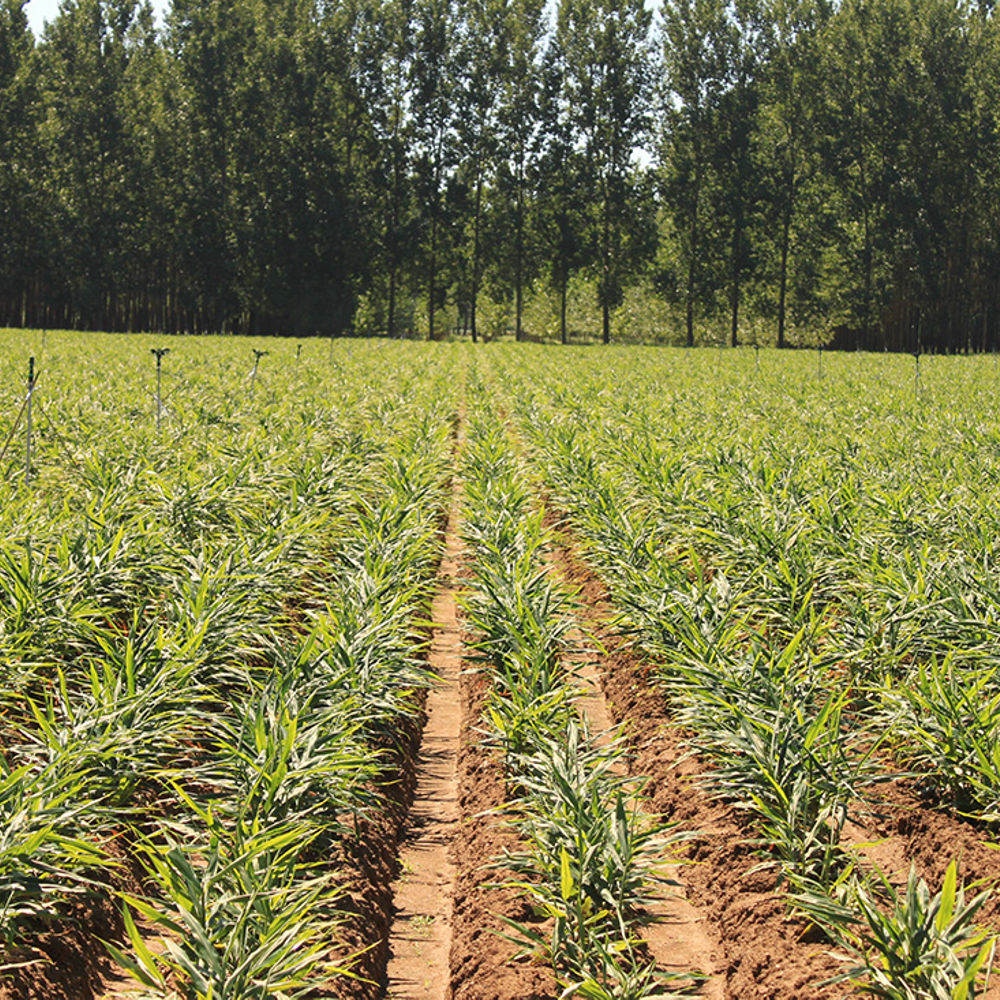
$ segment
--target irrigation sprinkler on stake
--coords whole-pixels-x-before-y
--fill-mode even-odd
[[[29,485],[30,479],[32,422],[32,397],[37,381],[35,373],[35,359],[32,355],[29,359],[28,386],[26,402],[26,446],[25,469],[25,485]]]
[[[254,391],[256,376],[260,359],[271,352],[268,351],[253,349],[254,358],[254,362],[251,374],[248,396],[252,397]]]
[[[823,362],[823,346],[820,344],[818,347],[818,375],[819,379],[824,379]]]
[[[759,344],[754,343],[755,355],[755,371],[759,374],[760,367],[759,354],[760,348]]]
[[[161,395],[161,371],[162,359],[165,354],[169,353],[170,348],[155,348],[150,350],[156,359],[156,375],[157,379],[156,392],[156,426],[158,435],[161,430],[162,398]]]
[[[920,350],[918,349],[913,352],[913,355],[915,360],[914,381],[914,388],[915,396],[919,397],[920,387]]]

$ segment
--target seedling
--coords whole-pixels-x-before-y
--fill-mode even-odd
[[[831,904],[806,898],[806,908],[815,903],[817,911],[812,915],[848,953],[849,969],[828,982],[852,982],[871,995],[886,1000],[909,1000],[918,997],[970,1000],[978,994],[983,979],[988,978],[996,946],[996,935],[976,924],[975,917],[989,897],[989,889],[967,900],[964,886],[958,883],[956,861],[950,861],[940,893],[934,894],[912,865],[905,888],[900,892],[878,868],[868,878],[855,875],[844,884],[842,900]]]

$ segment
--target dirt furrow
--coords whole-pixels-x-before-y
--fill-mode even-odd
[[[706,995],[731,1000],[829,1000],[842,994],[832,987],[820,988],[815,984],[840,970],[826,943],[810,939],[807,923],[788,917],[782,895],[776,888],[774,873],[760,867],[760,858],[746,842],[753,835],[734,808],[709,798],[696,784],[705,767],[689,755],[684,736],[671,721],[664,699],[646,679],[647,667],[634,656],[625,639],[606,626],[614,614],[602,583],[575,551],[575,541],[558,517],[551,515],[548,522],[562,542],[555,554],[561,574],[579,590],[584,625],[595,631],[606,651],[597,664],[600,683],[612,720],[620,725],[631,750],[630,773],[646,777],[645,794],[653,811],[699,834],[688,846],[679,873],[689,911],[678,911],[676,923],[663,925],[699,937],[704,934],[708,945],[673,942],[672,949],[678,957],[688,948],[712,958],[704,971],[712,974],[705,987]],[[655,945],[670,951],[669,940]]]
[[[658,969],[670,975],[699,973],[707,977],[701,986],[700,995],[715,1000],[724,1000],[723,981],[717,970],[719,945],[703,914],[688,899],[682,864],[663,864],[661,873],[668,883],[652,891],[647,914],[648,921],[640,932]],[[589,731],[601,741],[611,738],[616,722],[605,697],[599,668],[600,653],[580,628],[570,635],[577,647],[570,659],[578,680],[581,693],[575,702],[587,722]],[[565,585],[573,587],[566,573],[570,567],[567,553],[560,549],[551,554],[550,568]],[[585,603],[581,610],[594,637],[601,643],[607,641],[608,629],[606,623],[590,613],[591,608]]]
[[[503,918],[529,923],[535,919],[524,893],[499,886],[515,874],[495,865],[505,852],[523,849],[523,841],[497,811],[506,803],[506,786],[500,756],[482,742],[482,715],[490,684],[484,673],[469,671],[463,675],[461,686],[465,719],[459,761],[462,817],[454,848],[459,870],[456,883],[454,931],[451,965],[453,1000],[553,1000],[560,993],[551,969],[533,960],[517,960],[518,947],[501,936],[508,929]]]
[[[457,765],[462,715],[458,692],[462,648],[455,595],[460,547],[458,490],[456,486],[444,540],[444,552],[439,572],[440,585],[430,612],[434,623],[429,650],[429,665],[439,679],[428,693],[425,707],[426,719],[417,764],[417,784],[398,855],[399,874],[392,886],[394,914],[389,934],[389,957],[386,973],[386,996],[395,1000],[444,1000],[449,994],[449,963],[455,870],[449,854],[459,819]]]

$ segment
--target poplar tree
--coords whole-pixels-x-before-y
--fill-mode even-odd
[[[415,192],[418,198],[419,253],[416,265],[423,271],[427,308],[428,339],[435,340],[441,335],[436,322],[437,310],[444,305],[447,290],[440,279],[451,245],[451,234],[446,227],[447,189],[456,160],[455,112],[458,44],[456,37],[457,20],[454,0],[416,0],[414,11],[414,36],[410,83],[413,119],[413,159]]]
[[[538,210],[538,233],[550,285],[558,294],[560,342],[568,343],[567,314],[568,287],[571,277],[588,264],[588,233],[592,223],[587,210],[589,194],[594,185],[588,170],[591,161],[577,148],[572,115],[568,106],[565,79],[566,68],[562,50],[558,44],[550,44],[544,59],[540,100],[540,113],[542,124],[542,146],[535,170]]]
[[[496,200],[504,205],[509,222],[505,251],[501,249],[513,287],[515,327],[515,339],[521,340],[523,336],[524,291],[534,271],[533,228],[529,214],[533,202],[532,180],[540,145],[540,64],[545,26],[545,0],[497,0],[496,23],[500,36],[501,84],[498,113],[499,151]]]
[[[789,284],[795,248],[793,241],[800,228],[799,219],[805,189],[814,179],[819,166],[815,155],[817,106],[822,82],[818,74],[822,27],[828,16],[822,0],[769,0],[764,12],[768,35],[766,46],[766,67],[762,76],[762,106],[758,123],[759,133],[758,148],[764,182],[767,186],[765,219],[777,257],[776,292],[777,347],[786,347]]]
[[[39,51],[41,62],[40,99],[45,112],[39,135],[45,154],[46,183],[54,224],[50,247],[54,281],[49,286],[50,295],[63,298],[66,318],[85,329],[120,327],[125,323],[121,309],[126,290],[121,279],[127,272],[129,246],[138,194],[134,184],[136,150],[134,137],[127,127],[127,107],[130,103],[128,70],[131,60],[153,25],[150,11],[139,21],[136,0],[65,0],[56,19],[50,23]]]
[[[34,152],[38,110],[33,37],[28,26],[24,0],[0,0],[0,230],[5,235],[0,245],[0,309],[21,325],[32,319],[37,303],[28,296],[32,280],[40,264],[42,228],[36,206],[39,171]]]
[[[663,9],[661,34],[664,68],[660,126],[660,157],[663,170],[666,211],[672,217],[685,311],[685,337],[687,346],[694,346],[695,314],[699,305],[705,305],[712,266],[718,253],[712,244],[716,231],[710,210],[716,178],[716,135],[728,69],[726,5],[720,0],[667,0]]]
[[[602,311],[602,340],[610,343],[610,313],[623,299],[623,283],[635,262],[627,258],[625,234],[633,219],[630,207],[634,194],[634,151],[647,140],[650,127],[650,99],[652,79],[652,54],[650,44],[651,15],[642,0],[561,0],[558,8],[555,39],[566,65],[564,102],[582,139],[595,185],[598,298]]]

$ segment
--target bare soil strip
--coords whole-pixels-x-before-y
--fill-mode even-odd
[[[682,865],[666,863],[660,872],[671,884],[654,890],[647,915],[649,922],[641,930],[641,935],[658,969],[669,974],[701,973],[708,977],[701,986],[700,995],[715,1000],[724,1000],[723,980],[717,971],[720,946],[703,914],[690,903],[685,886]],[[571,657],[581,691],[576,703],[585,718],[591,735],[607,738],[616,723],[605,697],[598,668],[599,654],[581,630],[577,629],[571,637],[579,649]],[[550,557],[550,566],[559,580],[572,587],[567,573],[570,568],[569,556],[561,545]],[[603,644],[607,639],[608,629],[585,603],[582,609],[595,638]]]
[[[425,707],[426,721],[416,767],[417,785],[398,856],[399,874],[392,886],[394,915],[389,934],[389,956],[386,973],[386,997],[395,1000],[444,1000],[448,995],[448,976],[455,869],[449,853],[458,823],[457,765],[462,715],[458,692],[462,648],[455,595],[460,550],[458,488],[456,484],[445,534],[444,551],[439,571],[440,585],[431,608],[433,623],[428,664],[440,680],[428,693]]]
[[[552,1000],[560,994],[551,968],[532,960],[516,960],[517,946],[500,936],[507,929],[502,917],[530,923],[534,918],[524,894],[497,886],[514,875],[511,871],[491,866],[507,851],[515,851],[524,846],[513,828],[496,811],[506,803],[506,787],[499,755],[483,744],[480,731],[483,708],[490,686],[485,674],[471,671],[463,675],[461,683],[464,717],[459,764],[462,821],[456,835],[454,854],[458,868],[455,897],[454,932],[451,960],[452,1000]]]
[[[905,886],[911,863],[935,892],[941,887],[949,862],[957,858],[959,878],[965,882],[967,900],[985,888],[992,888],[991,896],[977,915],[977,922],[995,932],[1000,930],[1000,855],[987,828],[927,804],[921,797],[913,779],[902,778],[874,790],[871,816],[867,816],[845,831],[846,839],[853,845],[860,841],[873,844],[860,852],[883,871],[898,888]],[[975,995],[983,1000],[1000,1000],[1000,977],[995,969],[985,990]]]
[[[113,966],[104,949],[94,938],[120,939],[123,929],[120,915],[109,901],[96,900],[91,904],[82,904],[73,908],[68,919],[69,929],[62,927],[33,936],[31,950],[9,956],[12,962],[34,962],[6,971],[0,984],[0,1000],[79,1000],[101,995],[103,978],[111,973]]]
[[[602,583],[573,550],[571,536],[561,528],[566,545],[555,552],[562,573],[579,587],[591,627],[610,654],[599,661],[599,675],[612,719],[621,724],[634,751],[631,773],[650,775],[647,791],[653,807],[704,835],[687,852],[694,865],[682,866],[679,874],[695,912],[710,915],[709,939],[715,941],[719,986],[711,983],[705,994],[730,1000],[822,1000],[843,995],[836,986],[822,989],[814,985],[840,969],[830,954],[832,948],[814,936],[802,921],[788,917],[770,871],[757,869],[761,860],[745,843],[754,833],[735,809],[708,798],[695,784],[708,770],[696,757],[687,757],[687,736],[673,724],[663,700],[646,676],[648,667],[633,655],[625,641],[601,628],[612,610]],[[1000,885],[1000,852],[991,847],[986,829],[924,802],[909,778],[882,786],[873,793],[872,815],[862,814],[845,829],[845,842],[883,870],[897,886],[904,887],[911,862],[936,892],[952,858],[958,858],[960,879],[981,884],[967,890],[967,898],[986,887]],[[983,926],[1000,931],[1000,893],[994,892],[977,918]],[[984,1000],[1000,1000],[1000,976],[993,975],[983,995]],[[604,727],[603,716],[597,715],[593,724]],[[658,948],[651,940],[650,949],[658,957]]]
[[[704,934],[711,962],[684,959],[686,969],[698,964],[713,976],[705,987],[706,995],[731,1000],[831,1000],[844,994],[836,987],[818,988],[815,984],[840,970],[825,942],[809,939],[807,924],[787,917],[785,904],[776,886],[773,872],[759,870],[760,858],[745,842],[753,835],[733,808],[708,798],[695,784],[705,768],[697,759],[688,757],[684,737],[672,722],[662,697],[648,681],[645,667],[632,653],[624,639],[603,626],[613,615],[603,584],[574,552],[573,540],[557,518],[549,521],[563,542],[555,554],[562,574],[579,589],[586,626],[591,626],[608,652],[598,661],[600,681],[612,719],[621,726],[632,751],[630,773],[648,778],[644,791],[653,811],[701,835],[687,846],[680,875],[694,924],[686,923],[682,912],[678,912],[677,935]],[[677,964],[686,947],[701,955],[706,944],[683,944],[673,941]],[[652,951],[670,944],[665,941],[650,945]]]

